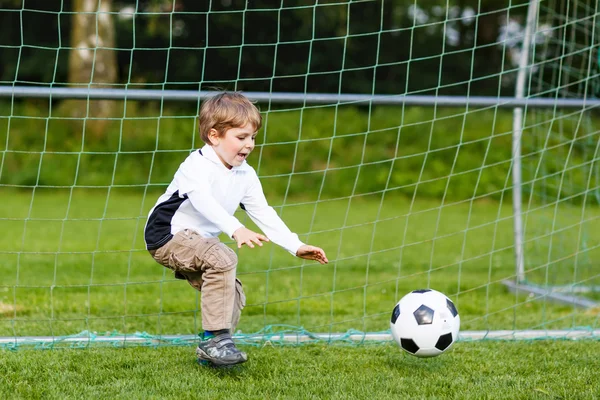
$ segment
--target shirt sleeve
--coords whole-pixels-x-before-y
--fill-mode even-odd
[[[248,191],[242,200],[242,206],[250,217],[269,239],[295,256],[298,249],[305,244],[299,240],[298,235],[292,232],[268,203],[264,195],[263,189],[258,177],[254,174],[253,180]]]
[[[228,213],[217,201],[212,194],[210,179],[207,172],[202,171],[207,169],[202,169],[180,168],[181,178],[181,183],[179,186],[179,193],[180,197],[187,195],[193,207],[209,221],[231,238],[233,238],[233,233],[238,229],[243,226],[238,219]]]

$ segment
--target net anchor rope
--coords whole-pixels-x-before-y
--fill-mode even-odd
[[[117,332],[102,334],[87,331],[83,331],[77,334],[63,337],[44,336],[12,337],[0,337],[0,349],[18,350],[20,348],[33,347],[39,349],[65,348],[114,347],[149,347],[172,346],[191,346],[196,345],[199,339],[197,335],[152,335],[145,332],[138,332],[131,334],[124,334]],[[263,331],[255,334],[247,334],[239,333],[233,336],[238,344],[253,346],[312,344],[322,343],[346,345],[354,345],[366,343],[372,344],[394,342],[390,331],[376,332],[362,332],[355,330],[350,330],[344,333],[313,333],[293,327],[285,332],[269,332],[272,327],[266,327]],[[600,330],[587,327],[582,327],[577,329],[547,330],[542,329],[522,330],[498,330],[490,331],[486,330],[464,331],[460,332],[458,341],[505,340],[532,340],[553,339],[576,340],[600,340]]]

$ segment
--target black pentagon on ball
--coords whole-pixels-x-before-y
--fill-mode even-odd
[[[413,314],[416,320],[418,325],[422,325],[431,324],[433,323],[434,310],[430,308],[425,305],[421,305]]]
[[[412,293],[425,293],[431,291],[431,289],[420,289],[412,291]]]
[[[401,338],[400,340],[401,344],[401,347],[405,350],[413,354],[415,354],[419,349],[418,345],[411,339],[407,338]]]
[[[441,335],[438,340],[435,346],[435,347],[441,351],[443,351],[449,347],[452,343],[453,342],[451,333],[446,333],[448,334]]]
[[[453,317],[456,317],[458,314],[458,312],[455,306],[451,300],[447,299],[447,307],[450,311],[452,313]]]
[[[400,315],[400,308],[398,304],[397,304],[394,309],[392,315],[391,319],[391,323],[394,324],[396,323],[396,321]]]

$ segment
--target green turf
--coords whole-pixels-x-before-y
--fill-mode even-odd
[[[67,350],[38,351],[20,350],[16,352],[0,351],[0,398],[13,399],[23,398],[66,399],[74,398],[181,399],[203,398],[222,399],[359,399],[393,398],[418,399],[599,399],[600,341],[480,342],[459,342],[447,353],[432,359],[418,359],[403,353],[393,344],[369,345],[358,347],[315,345],[294,347],[245,347],[251,359],[242,366],[227,370],[217,370],[195,365],[192,347]]]
[[[388,329],[390,311],[402,295],[416,288],[431,287],[448,294],[456,303],[461,314],[463,330],[500,329],[569,329],[583,326],[598,328],[598,310],[583,310],[511,293],[501,284],[501,280],[514,278],[511,204],[487,201],[442,204],[440,200],[420,199],[413,203],[405,197],[373,195],[314,203],[312,199],[287,199],[281,215],[303,240],[324,247],[332,263],[323,266],[299,260],[271,243],[260,249],[241,249],[238,270],[249,300],[238,329],[250,334],[272,324],[290,324],[313,332],[380,331]],[[144,194],[120,189],[44,188],[24,192],[2,188],[0,216],[6,234],[0,237],[0,336],[69,335],[83,331],[164,334],[194,334],[200,330],[199,295],[184,282],[174,279],[171,272],[155,263],[143,248],[143,231],[146,215],[159,193]],[[600,258],[600,239],[591,233],[600,231],[600,209],[563,205],[529,209],[525,216],[528,277],[539,283],[567,283],[600,284],[600,276],[592,261]],[[273,199],[272,204],[281,205],[281,199]]]

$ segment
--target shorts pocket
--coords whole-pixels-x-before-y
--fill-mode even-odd
[[[177,272],[179,271],[184,272],[190,272],[195,271],[191,262],[191,261],[184,258],[175,253],[171,253],[169,257],[169,267],[173,270]]]
[[[236,299],[237,297],[237,308],[241,311],[246,305],[246,296],[243,289],[243,286],[240,280],[236,278],[236,286],[235,284],[237,294]]]

